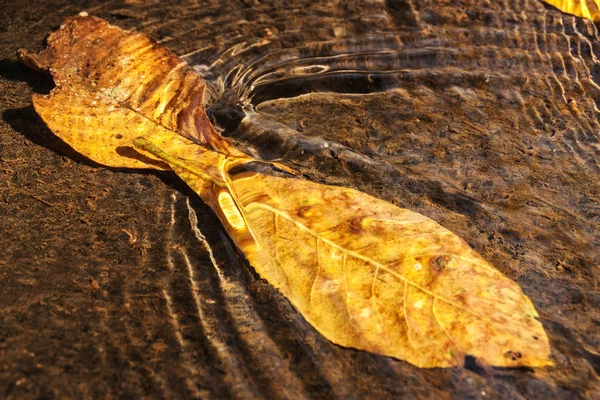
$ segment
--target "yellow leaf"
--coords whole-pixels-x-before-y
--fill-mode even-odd
[[[167,138],[147,136],[135,144],[168,162],[176,173],[208,202],[217,213],[230,235],[260,276],[279,289],[318,331],[335,343],[402,359],[420,367],[449,367],[463,364],[465,355],[472,355],[485,364],[500,366],[551,366],[549,342],[532,304],[517,285],[490,265],[457,236],[428,218],[352,189],[322,185],[293,178],[282,178],[247,171],[230,177],[227,171],[236,161],[212,152],[185,157],[191,151],[180,144],[172,152]],[[219,166],[220,174],[208,179],[195,173],[207,159]]]
[[[18,53],[25,63],[38,69],[51,70],[56,86],[49,96],[33,96],[34,107],[51,130],[81,153],[100,163],[115,167],[146,168],[150,166],[132,160],[133,140],[145,132],[172,131],[226,154],[243,155],[216,132],[206,116],[203,103],[205,82],[189,65],[149,38],[139,33],[124,31],[98,18],[83,16],[70,17],[62,24],[60,29],[48,37],[48,48],[35,56],[22,50]],[[160,165],[153,165],[154,168],[165,168]]]
[[[138,168],[151,168],[169,170],[169,166],[152,156],[144,157],[133,149],[133,140],[144,133],[155,133],[165,129],[127,108],[110,99],[95,96],[80,86],[66,86],[54,89],[50,97],[35,95],[33,101],[34,107],[40,116],[55,134],[73,147],[76,151],[101,164],[113,167]]]
[[[589,19],[595,22],[600,22],[600,0],[543,0],[547,3],[566,13]]]
[[[203,80],[183,62],[141,34],[125,32],[96,18],[78,17],[69,19],[49,40],[49,48],[37,56],[21,53],[26,63],[37,68],[50,69],[58,87],[48,96],[34,96],[34,107],[53,132],[94,161],[116,167],[172,169],[213,208],[234,241],[261,276],[281,291],[318,331],[337,344],[395,357],[422,367],[443,367],[462,365],[465,355],[472,355],[485,364],[500,366],[551,366],[549,342],[533,306],[515,282],[503,276],[457,236],[426,217],[351,189],[322,185],[298,179],[253,172],[232,172],[236,166],[258,162],[228,144],[208,122],[202,104]]]

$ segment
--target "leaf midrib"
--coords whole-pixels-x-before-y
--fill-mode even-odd
[[[382,270],[387,272],[408,284],[436,299],[444,302],[456,308],[473,316],[494,326],[498,323],[490,320],[467,309],[424,288],[400,274],[388,268],[389,265],[402,261],[401,259],[390,264],[382,264],[378,262],[337,244],[328,239],[324,238],[318,233],[292,218],[286,213],[266,204],[262,203],[253,202],[243,207],[249,212],[254,208],[261,208],[290,221],[300,229],[308,233],[312,236],[345,254],[373,265],[378,270]],[[446,254],[455,256],[470,262],[475,261],[470,259],[465,259],[452,253],[437,253],[436,251],[435,255],[441,255]],[[509,318],[516,324],[524,327],[528,327],[519,321]],[[428,254],[425,253],[420,256]]]

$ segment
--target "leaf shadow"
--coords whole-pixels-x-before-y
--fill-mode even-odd
[[[26,82],[36,93],[43,94],[47,94],[55,87],[54,82],[49,71],[37,71],[28,67],[21,62],[14,59],[4,58],[0,60],[0,76],[10,81],[17,81]]]

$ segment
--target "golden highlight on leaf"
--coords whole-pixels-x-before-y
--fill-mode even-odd
[[[203,103],[205,82],[189,65],[149,38],[139,33],[124,31],[98,18],[83,16],[67,18],[58,31],[51,34],[48,39],[48,48],[36,56],[23,51],[18,52],[27,65],[44,70],[50,69],[57,87],[49,97],[39,96],[34,97],[34,106],[51,129],[55,129],[52,124],[65,135],[69,135],[69,126],[59,126],[60,122],[50,119],[47,114],[58,110],[70,114],[70,120],[83,119],[82,123],[91,128],[97,123],[103,128],[105,124],[97,119],[90,119],[89,112],[102,118],[120,108],[125,109],[161,127],[175,132],[226,154],[243,155],[216,132],[206,116]],[[95,106],[86,111],[80,108],[69,110],[69,103],[61,103],[68,96],[84,96],[83,101]],[[68,92],[59,99],[58,94],[63,91]],[[98,137],[104,136],[104,132],[99,132]],[[63,140],[70,142],[68,137]]]
[[[589,19],[595,22],[600,22],[600,0],[543,0],[547,3],[566,13]]]
[[[236,166],[258,162],[229,145],[208,123],[202,104],[203,80],[173,55],[140,34],[127,33],[96,18],[78,17],[69,19],[58,33],[51,35],[49,48],[38,56],[22,55],[30,65],[51,70],[58,87],[48,96],[35,96],[34,107],[52,130],[81,153],[102,164],[119,167],[172,169],[212,207],[227,231],[258,273],[286,296],[310,323],[333,343],[402,359],[420,367],[446,367],[463,365],[466,354],[474,356],[483,364],[506,367],[519,366],[541,367],[551,365],[549,342],[532,304],[515,282],[502,275],[456,235],[424,216],[348,188],[328,186],[293,178],[254,172],[249,168],[236,172]],[[89,43],[99,43],[92,50]]]
[[[34,107],[39,115],[53,132],[80,153],[101,164],[113,167],[138,168],[149,168],[169,170],[168,165],[151,155],[144,157],[133,149],[133,140],[140,135],[165,131],[164,128],[108,98],[94,95],[82,87],[73,85],[54,89],[50,97],[35,95],[33,101]]]
[[[462,365],[467,354],[477,357],[482,363],[500,366],[528,365],[535,366],[547,365],[548,343],[534,307],[516,284],[499,273],[455,235],[430,219],[351,189],[326,186],[304,181],[253,174],[234,178],[232,188],[256,242],[237,240],[259,273],[281,290],[314,326],[329,339],[342,345],[393,356],[423,367]]]

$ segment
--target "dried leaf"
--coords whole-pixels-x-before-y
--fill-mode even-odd
[[[547,3],[566,13],[589,19],[595,22],[600,22],[600,0],[543,0]]]
[[[281,291],[319,332],[335,343],[403,359],[421,367],[445,367],[463,364],[465,355],[472,355],[485,364],[500,366],[550,366],[548,340],[532,304],[517,285],[490,265],[457,236],[430,219],[352,189],[322,185],[298,179],[277,177],[251,172],[240,173],[230,177],[226,172],[231,166],[227,157],[210,152],[189,158],[180,143],[175,151],[171,151],[168,139],[148,136],[136,143],[168,162],[177,174],[205,199],[216,211],[230,235],[260,275]],[[201,163],[216,163],[221,171],[217,178],[207,180],[196,173]]]
[[[47,49],[35,56],[21,50],[19,54],[26,64],[38,69],[51,70],[56,86],[50,96],[34,96],[33,103],[36,110],[52,131],[83,154],[102,164],[116,167],[149,168],[130,157],[138,157],[132,151],[133,139],[142,134],[166,129],[175,132],[226,154],[244,155],[216,133],[205,114],[203,101],[205,82],[189,65],[143,34],[124,31],[96,17],[78,16],[67,19],[60,29],[49,36]],[[122,157],[116,157],[109,149],[118,149]],[[165,168],[159,164],[155,168]]]
[[[533,306],[515,282],[503,276],[457,236],[426,217],[351,189],[322,185],[298,179],[253,172],[234,172],[234,167],[257,161],[232,148],[208,123],[201,104],[203,81],[164,48],[154,45],[142,35],[125,33],[95,18],[77,17],[69,20],[58,33],[51,35],[50,48],[38,56],[24,55],[31,66],[50,67],[58,85],[49,97],[34,97],[35,107],[51,129],[76,149],[97,162],[113,166],[172,169],[213,208],[234,241],[261,276],[281,291],[317,330],[337,344],[395,357],[422,367],[443,367],[462,365],[465,355],[472,355],[485,364],[501,366],[551,366],[549,342]],[[90,43],[99,43],[110,48],[90,48]]]

